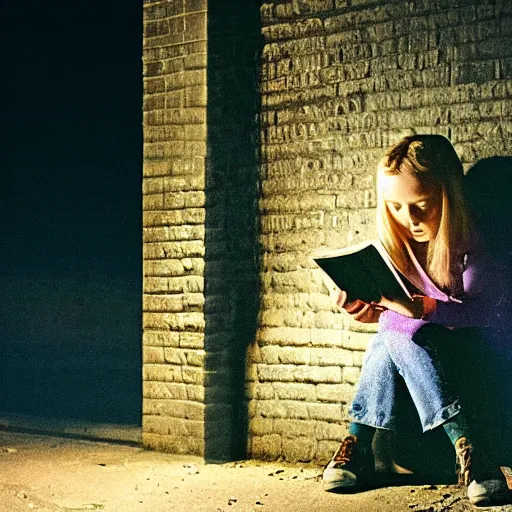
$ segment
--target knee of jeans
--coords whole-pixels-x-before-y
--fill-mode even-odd
[[[363,366],[371,357],[381,357],[386,350],[385,345],[380,338],[379,333],[378,333],[370,339],[363,357]]]

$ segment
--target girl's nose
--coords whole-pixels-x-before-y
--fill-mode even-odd
[[[414,210],[409,207],[407,210],[407,217],[408,223],[414,226],[416,226],[419,224],[420,220],[418,216],[414,211]]]

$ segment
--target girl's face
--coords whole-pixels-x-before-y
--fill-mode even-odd
[[[384,201],[390,214],[404,229],[407,237],[417,242],[428,242],[436,236],[439,227],[442,211],[442,196],[440,188],[435,186],[411,173],[406,172],[401,174],[391,175],[385,175],[381,177],[381,183]]]

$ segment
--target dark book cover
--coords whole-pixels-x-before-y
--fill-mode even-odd
[[[328,253],[312,256],[318,265],[339,288],[347,292],[349,302],[359,299],[365,302],[379,301],[383,296],[390,299],[410,299],[411,295],[381,244],[377,240],[358,245],[327,252]]]

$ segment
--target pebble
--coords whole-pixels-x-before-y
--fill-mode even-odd
[[[9,447],[1,447],[0,450],[0,452],[5,453],[16,453],[17,451],[17,449]]]
[[[198,469],[195,465],[191,464],[184,464],[183,467],[187,469],[188,469],[187,473],[191,475],[194,474],[199,474],[199,470]]]

